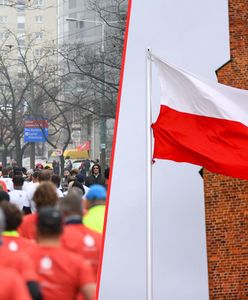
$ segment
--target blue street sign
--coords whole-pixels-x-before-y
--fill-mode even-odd
[[[48,128],[42,128],[44,129],[38,128],[24,128],[24,142],[46,142],[46,138],[48,137]]]

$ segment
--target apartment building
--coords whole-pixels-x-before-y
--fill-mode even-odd
[[[52,42],[57,43],[57,0],[0,0],[0,47],[17,47],[17,46],[25,48],[27,44],[28,40],[34,40],[33,44],[35,48],[34,51],[38,56],[42,51],[42,49],[46,43]],[[8,39],[9,34],[13,34],[17,39]]]
[[[28,87],[27,83],[32,77],[34,82],[34,75],[43,72],[46,58],[45,54],[52,46],[56,47],[58,38],[57,23],[57,0],[0,0],[0,47],[2,63],[1,67],[5,66],[8,70],[12,81],[12,85],[21,84],[20,80],[23,80],[23,87],[26,83],[27,90],[19,108],[11,95],[11,87],[6,87],[5,98],[1,96],[1,105],[10,110],[15,110],[16,118],[31,116],[34,111],[34,107],[30,108],[34,104],[37,99],[37,92],[36,95],[32,84]],[[57,56],[52,53],[48,59],[57,62]],[[22,147],[24,143],[20,136],[21,143],[18,147]],[[28,80],[27,74],[28,74],[25,63],[30,72]],[[18,95],[16,91],[16,98],[21,97],[21,91]],[[17,141],[13,141],[13,145],[16,147]],[[20,129],[23,125],[20,122]],[[25,109],[28,107],[29,102],[29,110]],[[16,82],[19,78],[19,83]],[[44,149],[44,142],[42,146]]]
[[[58,20],[59,36],[59,41],[60,45],[65,44],[69,46],[77,45],[82,47],[82,51],[89,51],[91,55],[96,57],[96,62],[101,60],[106,62],[107,58],[111,50],[114,56],[118,52],[112,40],[115,30],[114,26],[108,26],[100,16],[97,8],[92,5],[92,1],[86,0],[63,0],[59,2],[59,16]],[[75,124],[78,135],[82,141],[91,140],[91,158],[100,158],[100,161],[105,159],[108,165],[110,157],[112,145],[114,122],[114,117],[100,118],[96,109],[104,110],[106,115],[110,115],[106,106],[107,98],[113,98],[113,104],[111,108],[113,112],[117,96],[116,90],[108,95],[107,88],[104,84],[104,81],[114,81],[114,77],[119,78],[119,70],[114,76],[113,69],[108,67],[108,64],[103,62],[99,68],[97,76],[102,76],[97,84],[99,88],[97,92],[93,91],[92,96],[88,97],[88,101],[94,103],[94,107],[89,107],[89,110],[96,112],[83,118],[81,125]],[[98,1],[97,4],[103,13],[105,8],[109,11],[114,11],[115,1],[106,0],[104,1]],[[115,23],[115,25],[120,26],[118,16],[113,14],[111,20],[111,15],[107,16],[109,21]],[[127,6],[123,5],[123,18],[120,22],[125,21]],[[89,85],[89,78],[85,77],[80,79],[83,83],[84,79],[87,88]],[[97,100],[99,104],[97,108],[95,107]],[[100,81],[102,80],[102,92]],[[80,89],[84,84],[78,90],[80,95]],[[107,77],[111,74],[111,78]],[[105,165],[103,161],[102,166]]]

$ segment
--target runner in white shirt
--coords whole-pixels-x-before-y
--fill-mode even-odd
[[[23,190],[24,190],[28,191],[30,183],[31,184],[32,184],[32,180],[33,170],[31,169],[29,169],[26,174],[26,176],[23,186]]]
[[[27,193],[28,200],[30,203],[31,207],[31,211],[32,213],[36,211],[35,204],[33,201],[33,196],[36,190],[39,185],[39,177],[40,171],[35,171],[32,175],[32,181],[26,184],[25,185],[23,188]]]
[[[9,192],[10,200],[10,202],[16,205],[20,210],[25,212],[26,213],[30,213],[31,211],[30,207],[30,203],[28,199],[27,192],[22,190],[23,182],[24,184],[24,178],[21,176],[17,175],[13,177],[13,184],[14,188],[13,190]]]
[[[35,204],[33,200],[34,195],[40,183],[44,181],[50,181],[51,179],[51,172],[47,170],[40,170],[34,172],[32,177],[33,179],[33,183],[28,185],[28,189],[27,191],[28,195],[28,199],[31,204],[31,211],[34,212],[36,211],[36,207]]]
[[[13,189],[13,185],[12,178],[9,177],[9,172],[7,168],[3,168],[2,171],[2,176],[1,180],[3,180],[6,184],[8,191],[12,191]]]
[[[64,195],[61,189],[61,177],[59,175],[55,174],[54,173],[51,177],[51,181],[53,182],[56,187],[56,190],[58,198],[63,198],[64,196]]]

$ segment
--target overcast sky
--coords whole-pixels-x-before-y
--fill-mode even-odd
[[[146,156],[145,113],[145,47],[152,47],[152,51],[166,60],[196,74],[216,80],[215,70],[229,60],[229,45],[227,0],[155,0],[151,1],[133,0],[124,78],[119,120],[109,212],[106,242],[99,300],[145,300],[146,292],[146,178],[145,160]],[[165,161],[157,161],[153,167],[154,240],[154,300],[204,300],[208,298],[207,263],[206,257],[203,182],[198,173],[200,167]],[[153,121],[158,117],[160,90],[155,69],[153,75]]]

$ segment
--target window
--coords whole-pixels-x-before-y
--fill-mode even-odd
[[[25,39],[23,38],[18,38],[18,42],[19,46],[25,46]]]
[[[9,34],[6,32],[0,32],[0,40],[6,40],[8,38]]]
[[[6,23],[8,22],[8,17],[6,16],[0,16],[0,23],[3,23],[1,24]]]
[[[80,29],[84,28],[85,22],[84,21],[80,21],[80,20],[76,22],[76,26],[79,30]]]
[[[74,31],[75,31],[77,27],[77,23],[79,22],[74,21],[70,21],[68,25],[69,25],[69,32]],[[77,13],[70,13],[68,16],[69,20],[70,18],[73,19],[77,19]]]
[[[35,18],[37,23],[43,23],[43,16],[36,16]]]
[[[20,29],[25,29],[25,23],[17,23],[17,28]]]
[[[18,74],[17,74],[19,79],[25,79],[26,74],[23,72],[18,72]]]
[[[35,54],[38,56],[42,56],[43,52],[43,49],[39,48],[35,49]]]
[[[26,48],[22,46],[22,47],[19,48],[20,55],[24,56],[26,51]]]
[[[17,19],[17,28],[20,29],[24,29],[25,27],[25,16],[18,16]]]
[[[35,33],[36,39],[42,39],[43,37],[43,32],[37,32]]]
[[[40,7],[44,5],[44,0],[35,0],[34,5],[35,3],[35,5]]]
[[[76,8],[77,4],[76,2],[78,1],[74,0],[69,0],[69,9],[71,9]]]
[[[17,19],[17,23],[25,23],[25,16],[18,16]]]
[[[9,0],[0,0],[0,5],[9,5],[9,3],[10,5]]]
[[[16,7],[17,9],[17,13],[20,14],[24,14],[25,10],[25,5],[17,5]]]
[[[38,65],[36,68],[38,74],[41,74],[43,72],[44,68],[42,65]]]

